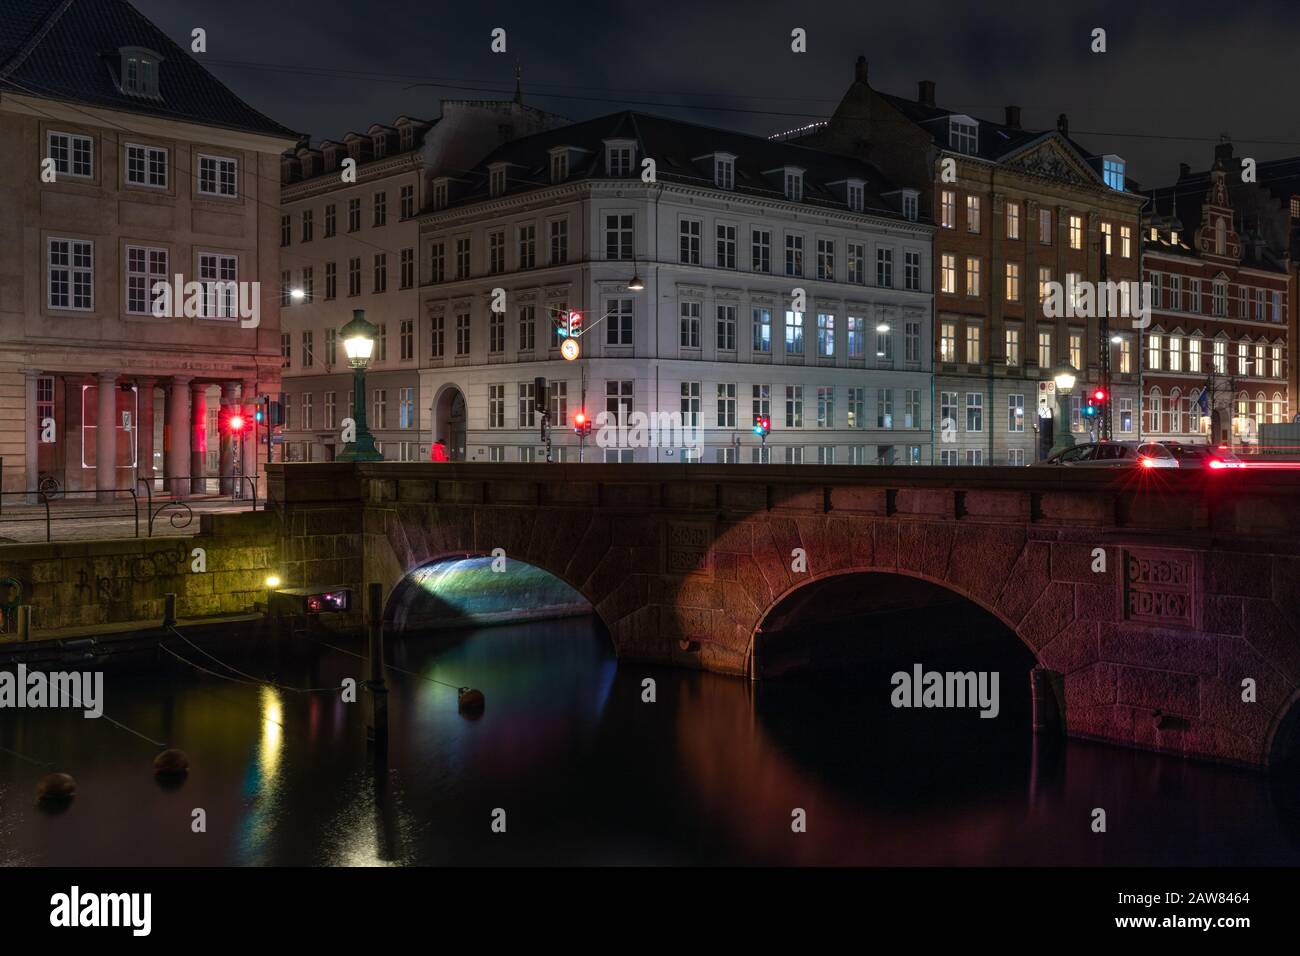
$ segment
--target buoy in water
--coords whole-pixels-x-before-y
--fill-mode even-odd
[[[36,797],[39,804],[54,805],[68,803],[76,793],[76,782],[70,774],[55,772],[42,777],[36,789]]]
[[[483,713],[485,706],[485,697],[481,690],[463,687],[458,690],[458,709],[461,714],[470,717],[478,717]]]
[[[177,749],[167,749],[157,755],[153,762],[154,774],[161,777],[178,777],[187,774],[189,767],[188,758],[184,751]]]

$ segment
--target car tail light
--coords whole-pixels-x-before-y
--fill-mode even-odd
[[[1142,467],[1147,468],[1151,468],[1155,467],[1155,460],[1149,457],[1141,456],[1139,460]]]

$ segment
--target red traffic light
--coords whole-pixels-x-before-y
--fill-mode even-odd
[[[583,320],[582,312],[572,311],[569,316],[570,327],[575,329],[580,327]]]
[[[245,421],[242,415],[237,414],[231,416],[229,420],[229,427],[232,432],[241,432],[245,426]]]
[[[1101,403],[1105,401],[1107,397],[1105,390],[1098,388],[1093,393],[1092,397],[1094,401]]]
[[[586,416],[584,412],[580,411],[574,415],[574,424],[581,427],[586,421]]]

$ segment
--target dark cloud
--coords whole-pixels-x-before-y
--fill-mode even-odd
[[[1261,159],[1300,154],[1300,113],[1290,79],[1300,27],[1300,3],[1225,4],[1203,0],[1007,3],[912,0],[886,8],[858,0],[812,3],[756,2],[469,3],[227,0],[135,0],[142,12],[184,43],[195,25],[208,30],[210,68],[245,99],[284,124],[322,138],[405,114],[436,116],[440,98],[509,96],[516,59],[522,64],[527,102],[578,119],[628,106],[763,134],[828,114],[851,79],[855,56],[868,56],[873,86],[912,96],[919,78],[936,80],[940,104],[996,119],[1006,104],[1021,105],[1025,126],[1052,127],[1059,112],[1069,114],[1072,133],[1095,149],[1121,153],[1138,179],[1158,184],[1171,178],[1180,160],[1203,168],[1219,133],[1231,134],[1240,153]],[[788,39],[794,26],[808,30],[809,53],[791,54]],[[494,27],[507,29],[509,52],[502,56],[488,51]],[[1094,27],[1107,29],[1108,53],[1088,51]]]

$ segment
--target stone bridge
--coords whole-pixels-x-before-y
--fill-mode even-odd
[[[620,658],[681,665],[741,676],[760,677],[764,622],[787,597],[828,577],[869,573],[924,579],[994,614],[1032,653],[1067,733],[1127,745],[1256,766],[1269,764],[1292,739],[1294,720],[1286,719],[1300,684],[1300,480],[1287,472],[1113,472],[1077,469],[551,464],[320,463],[271,466],[270,499],[280,513],[282,573],[287,587],[383,583],[388,594],[412,571],[445,557],[504,554],[546,570],[582,593],[605,624]],[[903,632],[897,657],[912,661]]]

